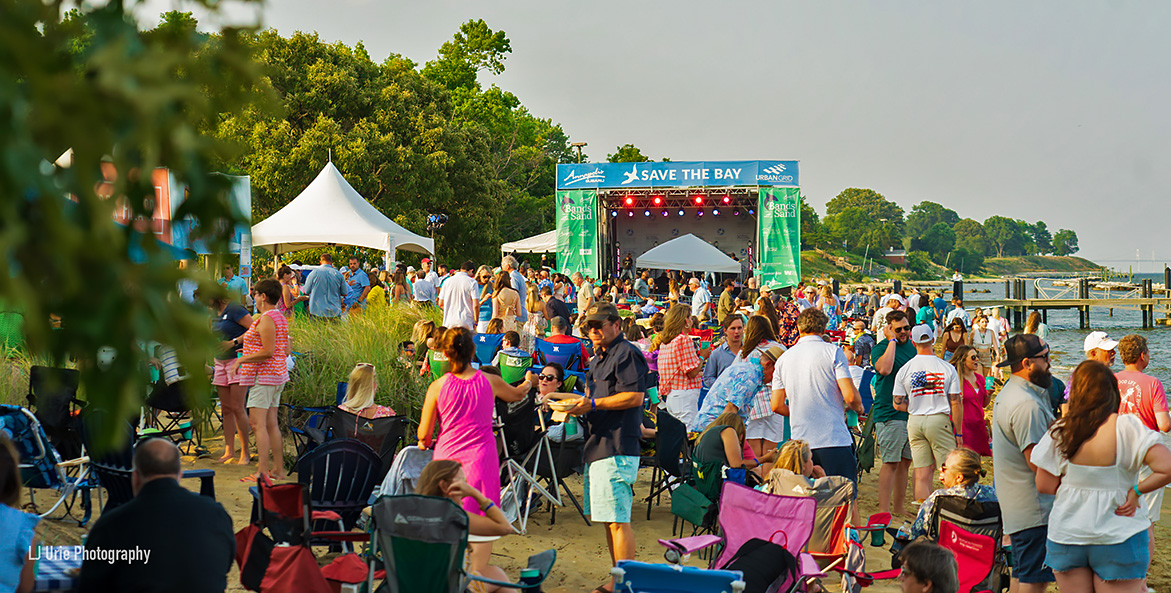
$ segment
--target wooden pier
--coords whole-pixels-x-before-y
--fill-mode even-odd
[[[1046,295],[1040,294],[1034,283],[1032,299],[1028,295],[1028,280],[1018,278],[1005,280],[1006,293],[1012,297],[1007,299],[964,300],[965,308],[1004,307],[1016,330],[1022,329],[1029,311],[1039,311],[1046,323],[1048,310],[1075,309],[1079,311],[1079,329],[1090,329],[1090,308],[1127,309],[1139,309],[1142,314],[1142,328],[1147,329],[1163,323],[1164,319],[1156,319],[1156,311],[1164,313],[1164,318],[1171,317],[1171,291],[1158,291],[1163,295],[1155,296],[1151,280],[1144,280],[1139,289],[1116,298],[1092,298],[1089,279],[1081,279],[1075,288],[1076,292],[1069,290],[1061,292],[1070,294]]]

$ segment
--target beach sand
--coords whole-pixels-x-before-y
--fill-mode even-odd
[[[554,525],[551,513],[543,509],[530,517],[527,534],[506,537],[497,542],[493,551],[493,562],[515,577],[530,555],[551,548],[557,549],[557,562],[543,589],[550,593],[589,593],[607,577],[610,564],[603,527],[599,525],[588,527],[563,495],[566,507],[557,509]],[[671,537],[672,518],[668,496],[664,495],[661,505],[652,508],[650,521],[646,519],[647,504],[638,500],[649,492],[650,469],[641,470],[635,490],[636,501],[632,520],[637,546],[637,560],[663,563],[663,549],[655,540]],[[250,484],[238,481],[256,468],[254,464],[248,467],[215,463],[210,459],[183,458],[183,469],[216,469],[216,498],[231,515],[236,530],[243,528],[249,520],[252,499],[248,491]],[[46,545],[78,544],[85,530],[77,527],[76,520],[42,520],[37,531]],[[877,473],[873,472],[862,476],[859,499],[863,518],[877,511]],[[1149,587],[1161,591],[1171,586],[1171,569],[1165,553],[1158,553],[1152,564]],[[866,545],[867,569],[874,571],[890,568],[889,551]],[[866,590],[876,593],[890,593],[898,590],[897,580],[876,583]],[[1155,525],[1156,540],[1161,544],[1171,541],[1171,531],[1163,525]],[[582,486],[580,476],[573,476],[565,482],[580,502]],[[239,584],[238,570],[233,566],[228,581],[230,591],[244,591]],[[223,453],[222,436],[206,442],[215,457]],[[838,577],[830,576],[824,581],[827,589],[840,590]],[[198,492],[199,480],[183,480],[183,486]],[[333,558],[322,548],[315,548],[323,564]],[[991,484],[991,463],[986,459],[985,466],[989,473],[984,482]],[[701,566],[707,562],[693,557],[687,564]],[[1171,508],[1165,503],[1163,516],[1170,516]],[[38,499],[43,502],[49,498],[45,492]],[[53,516],[62,516],[60,510]]]

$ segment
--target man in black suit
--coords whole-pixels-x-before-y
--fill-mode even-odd
[[[155,438],[140,443],[134,451],[132,483],[136,498],[100,516],[89,535],[85,548],[104,555],[107,559],[87,558],[81,569],[78,590],[82,592],[109,591],[219,593],[227,589],[227,574],[234,560],[236,548],[231,518],[216,500],[187,491],[178,482],[181,475],[179,450],[171,441]],[[130,551],[123,560],[107,561],[112,553],[116,559],[121,551]]]

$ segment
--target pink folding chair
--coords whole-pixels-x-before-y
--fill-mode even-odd
[[[804,551],[813,532],[816,502],[813,498],[772,495],[727,480],[722,484],[718,521],[722,536],[706,535],[658,541],[667,548],[666,559],[675,564],[688,554],[721,542],[723,547],[718,556],[714,556],[709,566],[713,568],[726,566],[743,544],[755,537],[781,545],[798,559],[799,581],[824,575],[813,558]],[[790,591],[797,583],[787,582],[782,584],[781,591]]]

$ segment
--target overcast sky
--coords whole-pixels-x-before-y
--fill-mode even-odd
[[[560,123],[573,140],[589,142],[585,152],[597,162],[624,143],[634,143],[649,157],[677,160],[797,159],[804,195],[823,214],[825,202],[847,187],[872,188],[909,211],[914,204],[930,199],[980,221],[997,214],[1076,230],[1083,256],[1125,271],[1141,249],[1142,271],[1160,270],[1171,254],[1165,233],[1171,222],[1171,82],[1165,61],[1171,54],[1171,3],[1082,1],[947,3],[899,2],[531,1],[272,0],[263,8],[263,24],[281,32],[316,31],[325,41],[363,42],[376,62],[395,52],[422,64],[468,19],[480,18],[509,37],[513,49],[502,75],[480,77],[514,93],[533,113]],[[173,6],[170,0],[149,0],[142,14],[152,16]]]

